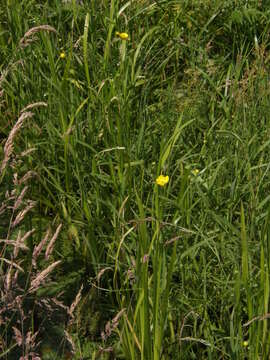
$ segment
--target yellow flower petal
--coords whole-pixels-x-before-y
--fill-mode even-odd
[[[169,176],[160,175],[156,180],[156,184],[160,186],[165,186],[169,181]]]
[[[191,171],[194,176],[197,176],[199,174],[200,170],[196,169],[195,169]]]
[[[63,59],[64,59],[66,55],[64,54],[66,53],[62,52],[60,54],[60,58]]]
[[[123,40],[128,40],[129,36],[128,34],[124,32],[121,33],[119,32],[114,33],[117,34],[115,35],[119,37]]]

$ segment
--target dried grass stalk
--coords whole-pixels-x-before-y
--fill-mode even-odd
[[[30,230],[24,234],[24,235],[21,240],[21,244],[24,243],[25,240],[31,235],[35,232],[35,229],[32,229]]]
[[[31,109],[42,106],[46,107],[48,106],[47,103],[43,102],[35,102],[37,103],[33,103],[28,105],[19,112],[22,113]]]
[[[15,245],[13,253],[13,258],[15,259],[17,257],[19,249],[28,250],[28,248],[24,243],[27,238],[34,233],[35,229],[32,229],[25,233],[23,237],[21,237],[21,231],[19,231],[17,239]]]
[[[13,253],[13,258],[16,258],[19,252],[19,245],[21,241],[21,230],[19,230],[15,244],[14,250]]]
[[[18,285],[17,280],[18,280],[19,270],[16,270],[14,276],[12,278],[12,286],[14,289],[15,285]]]
[[[69,309],[68,306],[65,305],[60,301],[55,298],[53,298],[51,299],[54,304],[55,304],[59,307],[63,309],[64,309],[67,313]]]
[[[23,342],[23,337],[20,331],[20,330],[13,326],[12,328],[14,332],[14,334],[15,340],[18,346],[21,346]]]
[[[0,243],[4,243],[8,245],[12,245],[16,247],[16,246],[23,250],[29,250],[27,246],[23,244],[17,244],[17,242],[13,240],[1,239],[0,238]]]
[[[29,293],[33,292],[38,289],[41,284],[53,270],[55,267],[61,263],[61,260],[58,260],[50,265],[44,270],[37,275],[35,279],[32,280],[30,285],[29,292]]]
[[[28,155],[34,151],[38,150],[36,149],[38,148],[31,148],[29,149],[28,149],[22,152],[19,156],[19,157],[23,157]]]
[[[36,205],[36,202],[32,201],[29,201],[27,206],[26,207],[26,208],[19,212],[14,221],[12,224],[12,228],[13,228],[19,224],[24,218],[29,211]]]
[[[25,186],[15,202],[13,209],[14,211],[18,209],[18,208],[21,204],[23,200],[25,194],[28,189],[28,186]]]
[[[56,231],[53,236],[48,245],[46,249],[45,255],[45,259],[48,259],[51,254],[53,250],[54,244],[57,238],[62,227],[62,224],[61,224],[57,227]]]
[[[14,139],[16,135],[20,129],[23,125],[24,121],[28,118],[31,118],[34,114],[31,112],[24,112],[19,118],[18,120],[12,129],[5,144],[4,149],[4,157],[0,170],[0,174],[2,173],[6,166],[10,158],[13,151],[14,143]]]
[[[8,260],[9,259],[3,258],[1,256],[0,260],[7,263],[12,266],[13,266],[22,272],[24,272],[23,268],[21,267],[17,264],[12,261]]]
[[[8,292],[10,290],[12,281],[12,266],[10,266],[8,270],[7,274],[5,278],[5,291]]]
[[[80,301],[81,299],[82,292],[83,288],[83,284],[82,284],[80,289],[75,299],[68,310],[68,314],[73,318],[74,316],[73,314],[75,309]]]
[[[115,330],[118,326],[120,318],[121,318],[126,311],[126,309],[124,308],[111,320],[113,321],[108,321],[105,327],[105,331],[102,331],[101,336],[104,342],[105,341],[106,341],[108,337],[110,337],[111,334],[113,330]]]
[[[32,36],[36,34],[37,33],[43,31],[47,31],[57,33],[56,29],[53,27],[49,25],[41,25],[32,28],[26,32],[21,40],[20,39],[19,45],[21,48],[25,48],[26,47],[35,40],[35,37]]]
[[[51,232],[50,228],[48,228],[46,233],[44,237],[37,246],[34,247],[34,250],[32,256],[32,263],[35,268],[36,265],[36,261],[41,252],[43,248],[47,242],[49,238]]]
[[[114,329],[117,325],[118,327],[119,320],[123,315],[125,313],[126,309],[124,307],[121,311],[120,309],[120,312],[113,318],[112,323],[114,325]]]
[[[37,173],[31,170],[29,171],[19,180],[18,181],[18,185],[20,185],[27,182],[29,179],[35,176],[37,176]],[[23,156],[22,153],[21,156]]]
[[[112,270],[112,271],[114,270],[110,267],[106,267],[106,268],[101,269],[97,275],[97,279],[98,283],[99,283],[102,276],[107,270]]]

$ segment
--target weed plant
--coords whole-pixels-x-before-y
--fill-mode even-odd
[[[269,89],[269,19],[270,9],[267,1],[203,0],[161,0],[37,1],[0,0],[0,78],[1,198],[12,191],[13,172],[19,180],[27,173],[36,175],[29,180],[28,192],[35,205],[22,223],[16,224],[16,234],[9,231],[14,219],[13,210],[1,222],[1,276],[9,277],[10,267],[16,267],[7,250],[18,234],[36,229],[37,237],[29,237],[30,255],[21,255],[18,265],[27,273],[32,265],[35,249],[51,223],[59,232],[53,254],[54,280],[49,288],[40,284],[40,293],[51,299],[61,295],[62,307],[67,312],[58,325],[73,352],[71,358],[151,360],[182,359],[270,359],[269,310],[270,224],[269,129],[270,94]],[[43,335],[36,350],[43,359],[61,359],[69,356]],[[10,349],[21,351],[10,326],[6,326],[0,335],[0,357],[8,359]],[[8,151],[8,143],[17,121],[24,113],[26,117]],[[21,359],[27,359],[33,356],[23,348]],[[26,299],[30,294],[31,284],[27,281],[25,287]],[[70,323],[67,318],[76,311],[76,315]]]

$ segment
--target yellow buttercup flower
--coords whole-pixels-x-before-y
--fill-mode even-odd
[[[199,174],[200,170],[196,169],[195,169],[191,171],[194,176],[197,176]]]
[[[66,55],[64,54],[66,53],[62,52],[60,54],[60,58],[63,59],[64,59]]]
[[[160,175],[156,180],[156,184],[160,186],[165,186],[169,181],[169,176]]]
[[[127,33],[123,32],[119,33],[121,32],[117,32],[115,33],[117,37],[118,36],[120,39],[124,40],[128,40],[129,36]]]

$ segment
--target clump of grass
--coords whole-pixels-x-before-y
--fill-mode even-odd
[[[48,229],[42,240],[34,246],[36,229],[28,229],[28,223],[27,219],[36,206],[35,202],[28,199],[29,182],[32,174],[27,173],[19,179],[15,170],[19,166],[14,153],[15,139],[22,127],[25,120],[30,118],[35,114],[25,111],[21,115],[10,132],[4,147],[4,156],[1,168],[1,185],[3,186],[8,177],[13,176],[13,188],[2,193],[0,217],[5,227],[1,226],[0,255],[0,282],[1,286],[0,321],[1,357],[26,359],[31,358],[39,359],[41,346],[44,340],[45,329],[54,324],[53,318],[56,314],[63,322],[65,328],[65,321],[69,316],[72,321],[74,311],[80,299],[80,292],[69,309],[56,297],[50,297],[44,293],[52,281],[50,279],[52,271],[62,262],[51,259],[55,242],[61,229],[61,223],[57,228],[54,234]],[[67,339],[72,345],[72,341],[66,329],[62,339]],[[12,168],[8,165],[13,157]]]

